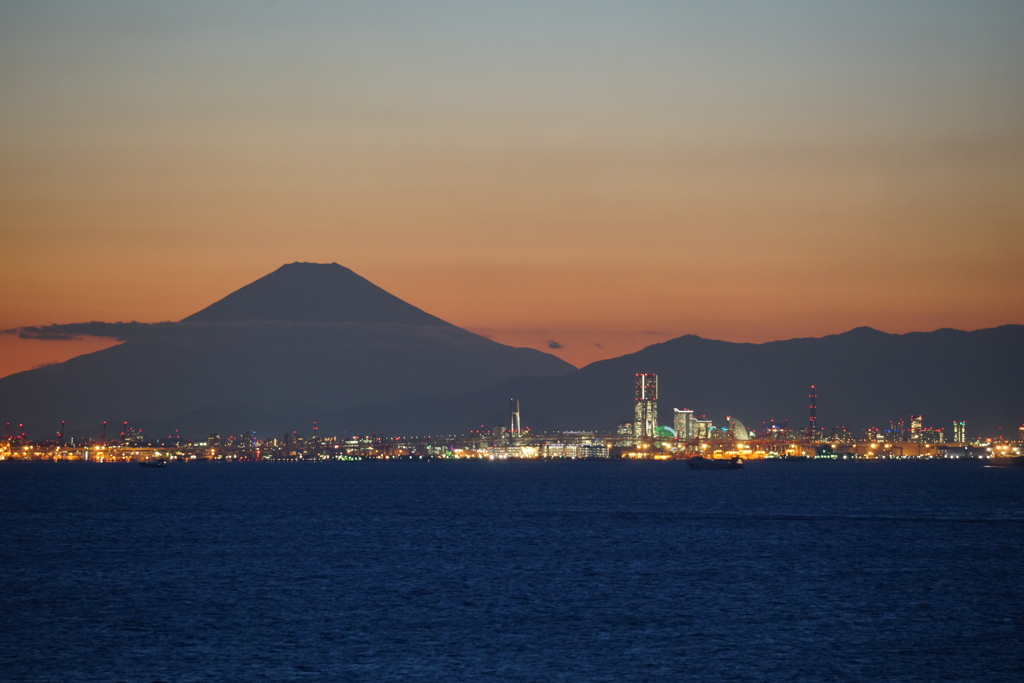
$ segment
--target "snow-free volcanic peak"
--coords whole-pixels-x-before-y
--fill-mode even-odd
[[[239,289],[213,304],[186,318],[182,322],[240,322],[257,320],[299,322],[383,323],[429,326],[449,326],[446,322],[398,298],[347,268],[336,263],[324,264],[296,262],[284,265],[271,273]]]

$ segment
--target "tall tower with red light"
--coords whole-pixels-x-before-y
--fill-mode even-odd
[[[816,417],[816,405],[817,397],[815,385],[811,385],[809,396],[809,420],[808,437],[814,440],[817,436]]]

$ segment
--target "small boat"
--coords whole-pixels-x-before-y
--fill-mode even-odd
[[[168,464],[168,460],[161,458],[156,459],[152,459],[139,461],[140,466],[146,468],[165,468]]]
[[[687,459],[687,464],[690,469],[712,469],[716,470],[727,469],[743,469],[743,460],[739,457],[728,459],[719,459],[697,456]]]

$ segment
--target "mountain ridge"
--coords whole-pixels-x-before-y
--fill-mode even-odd
[[[94,334],[124,339],[122,344],[55,364],[0,378],[0,421],[25,424],[32,434],[50,434],[53,425],[67,419],[67,434],[92,434],[101,422],[164,421],[208,407],[309,412],[379,403],[415,395],[437,400],[481,389],[512,377],[573,372],[574,366],[541,351],[507,346],[453,325],[404,302],[338,264],[287,264],[177,323],[88,323],[30,328],[40,338]]]
[[[639,372],[659,373],[659,417],[662,424],[672,424],[672,408],[692,409],[722,424],[726,415],[734,415],[753,428],[770,419],[787,420],[799,428],[807,424],[807,395],[812,384],[817,385],[819,425],[826,430],[838,424],[856,430],[871,426],[887,428],[890,420],[905,420],[912,414],[925,414],[926,425],[949,430],[951,420],[966,420],[971,430],[1014,430],[1024,419],[1024,401],[1012,389],[1024,383],[1024,326],[1011,324],[971,331],[943,329],[900,334],[873,331],[868,345],[860,328],[833,335],[759,343],[736,343],[685,335],[619,357],[597,361],[564,376],[542,378],[511,378],[496,386],[427,406],[400,404],[354,408],[334,414],[320,413],[320,421],[348,431],[389,426],[392,433],[422,434],[433,423],[440,434],[464,431],[500,418],[510,396],[521,400],[524,423],[540,429],[613,431],[617,423],[632,420],[633,376]]]
[[[972,331],[951,329],[893,334],[862,326],[838,334],[756,343],[735,343],[687,334],[578,369],[540,350],[509,347],[453,325],[404,302],[339,264],[289,263],[176,323],[89,323],[23,328],[22,334],[50,339],[92,334],[123,339],[120,345],[0,379],[0,421],[28,424],[31,433],[48,433],[67,418],[69,434],[93,434],[101,420],[148,425],[156,434],[181,428],[222,432],[275,432],[318,421],[325,433],[452,434],[504,422],[509,397],[521,399],[525,423],[544,430],[580,429],[606,431],[631,418],[634,374],[651,371],[660,374],[661,424],[671,424],[671,408],[690,408],[720,422],[729,413],[753,427],[770,418],[805,423],[808,386],[818,385],[820,426],[878,427],[913,414],[925,414],[927,424],[948,428],[948,420],[965,419],[976,429],[1015,428],[1024,418],[1024,401],[1013,388],[1024,385],[1024,326],[1008,325]]]

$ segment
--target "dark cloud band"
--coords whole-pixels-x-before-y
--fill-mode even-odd
[[[127,341],[151,335],[155,331],[176,324],[171,322],[152,323],[128,322],[119,322],[113,323],[93,321],[83,323],[55,324],[40,326],[28,326],[3,330],[2,334],[14,334],[24,339],[47,340],[76,340],[85,337],[94,337],[114,339],[121,341]]]

